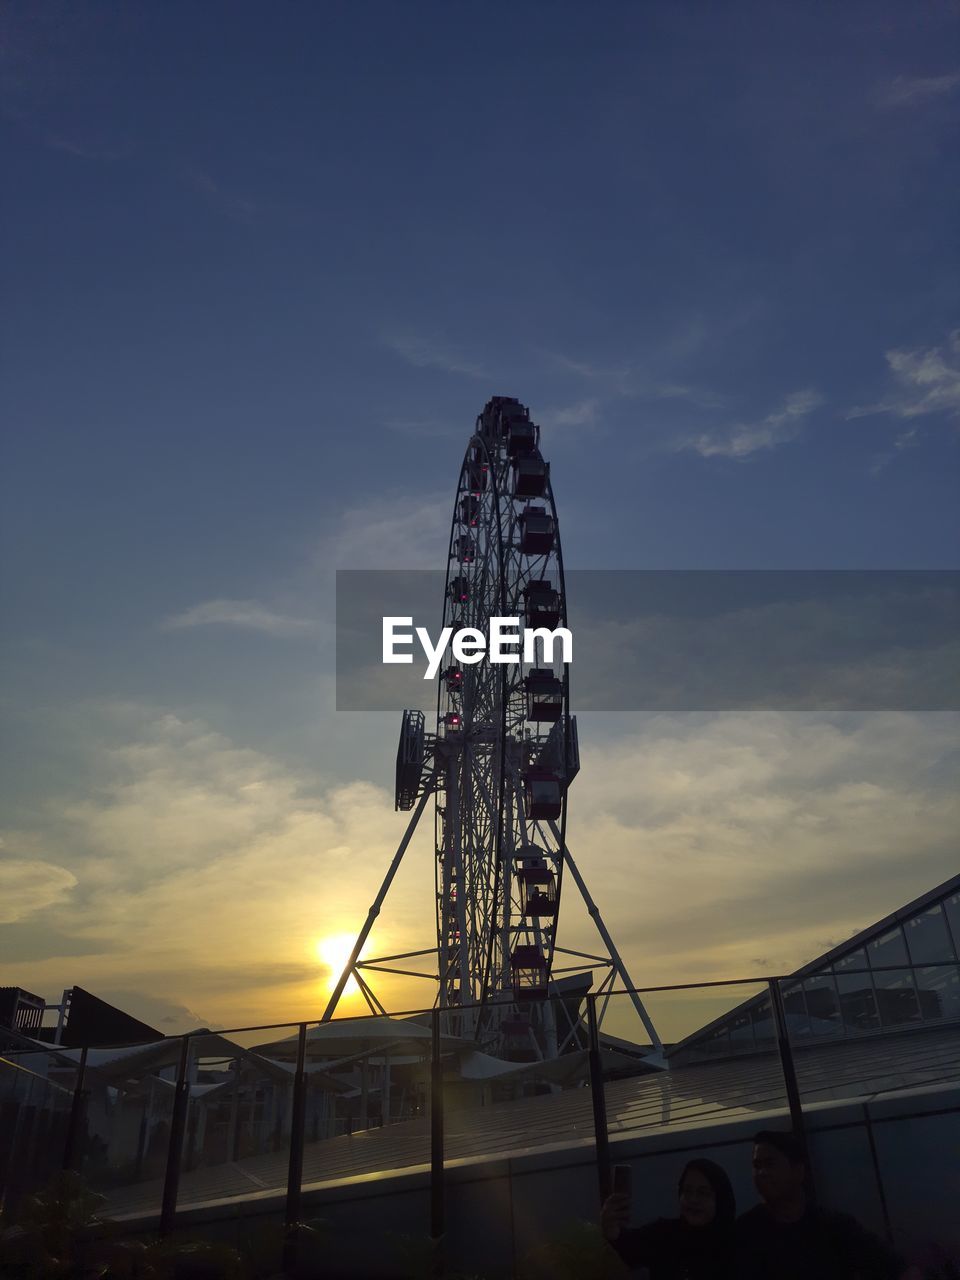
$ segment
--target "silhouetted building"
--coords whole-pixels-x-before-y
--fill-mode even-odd
[[[0,1028],[5,1028],[29,1036],[35,1036],[41,1028],[45,1006],[44,999],[18,987],[1,987],[0,992]]]
[[[75,986],[64,991],[58,1026],[42,1028],[37,1038],[71,1048],[128,1045],[156,1041],[164,1038],[162,1033],[90,993],[81,987]]]

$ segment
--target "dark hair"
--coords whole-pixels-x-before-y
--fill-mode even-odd
[[[774,1148],[795,1164],[807,1164],[807,1156],[803,1141],[792,1132],[776,1130],[761,1130],[754,1135],[753,1140],[754,1145],[764,1144]]]
[[[696,1158],[689,1161],[684,1167],[678,1183],[678,1193],[682,1193],[684,1181],[690,1171],[698,1171],[708,1181],[714,1193],[716,1208],[714,1223],[721,1227],[733,1226],[736,1215],[736,1206],[734,1193],[728,1176],[720,1166],[709,1159]]]

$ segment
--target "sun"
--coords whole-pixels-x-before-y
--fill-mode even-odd
[[[332,991],[350,957],[355,941],[354,935],[338,934],[319,939],[314,944],[316,955],[329,970],[324,980],[327,989]],[[358,992],[359,988],[355,978],[351,975],[348,979],[343,992],[344,997]]]

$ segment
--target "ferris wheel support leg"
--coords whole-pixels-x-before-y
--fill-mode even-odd
[[[374,923],[378,915],[417,825],[436,786],[437,779],[435,772],[427,779],[422,796],[412,816],[365,921],[349,958],[345,965],[321,1018],[321,1023],[331,1019],[348,980],[353,972]]]
[[[459,758],[452,753],[446,765],[446,788],[447,824],[452,836],[448,857],[457,874],[456,922],[460,939],[459,954],[460,1000],[465,1003],[472,1001],[474,997],[470,989],[470,975],[466,920],[466,880],[460,834],[460,819]],[[466,1038],[473,1034],[473,1011],[464,1010],[461,1015],[460,1034]],[[446,993],[445,982],[441,982],[441,1003]],[[448,942],[443,938],[442,944],[445,948]]]
[[[585,882],[566,845],[562,843],[559,828],[556,823],[551,821],[549,825],[562,850],[562,856],[578,888],[589,913],[609,953],[614,968],[630,992],[630,997],[636,1011],[655,1048],[660,1055],[663,1051],[663,1043],[638,994],[632,989],[634,985],[611,936],[604,923],[598,907],[590,895]]]

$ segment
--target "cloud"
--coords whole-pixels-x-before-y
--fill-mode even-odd
[[[13,857],[0,850],[0,924],[14,923],[67,899],[77,884],[77,879],[67,868],[54,862]]]
[[[210,1028],[213,1024],[212,1020],[197,1014],[185,1005],[126,987],[118,988],[105,987],[98,990],[97,994],[103,999],[167,1035],[172,1035],[191,1030]]]
[[[219,598],[201,603],[164,619],[159,625],[168,631],[220,626],[287,640],[309,640],[322,660],[326,654],[331,662],[334,649],[334,572],[338,569],[433,569],[445,559],[453,510],[454,482],[442,491],[387,495],[326,512],[325,526],[314,545],[305,549],[304,560],[290,571],[283,583],[280,598],[293,604],[289,612],[251,599]],[[298,602],[309,598],[315,617],[305,617],[296,612]]]
[[[960,416],[960,328],[952,331],[942,345],[924,350],[892,349],[884,354],[888,367],[897,386],[894,394],[882,401],[871,405],[855,407],[846,414],[848,420],[869,416],[886,415],[910,419],[936,414]],[[913,441],[913,434],[908,432],[902,439],[901,448]]]
[[[589,360],[574,359],[557,352],[547,351],[545,355],[552,364],[567,372],[588,380],[603,382],[616,386],[626,384],[633,375],[634,371],[632,366],[626,363],[615,369]]]
[[[802,430],[804,419],[823,403],[823,398],[814,390],[809,389],[789,393],[781,407],[755,423],[738,423],[731,427],[715,430],[684,439],[672,446],[676,451],[691,450],[703,457],[717,456],[744,459],[759,451],[772,449],[797,438]]]
[[[67,932],[49,927],[45,920],[34,917],[24,921],[10,922],[0,922],[0,961],[8,966],[60,957],[99,955],[112,948],[101,940],[74,936]]]
[[[553,433],[567,428],[593,431],[599,424],[600,401],[596,398],[585,398],[560,408],[548,409],[536,415],[536,419],[541,426]]]
[[[112,162],[129,158],[134,150],[132,144],[111,144],[88,138],[81,140],[65,136],[59,133],[45,133],[42,138],[44,145],[51,149],[61,151],[81,159],[97,162]]]
[[[912,106],[934,98],[941,98],[950,94],[960,85],[960,71],[931,77],[916,77],[898,76],[881,91],[878,100],[879,105],[885,107],[897,107]]]
[[[445,559],[454,501],[454,483],[452,479],[449,489],[432,493],[386,496],[367,503],[357,504],[338,513],[328,532],[322,537],[313,559],[317,567],[328,569],[343,568],[434,568]]]
[[[746,974],[761,954],[772,971],[786,972],[818,955],[832,938],[848,936],[955,873],[959,804],[955,787],[958,716],[948,714],[839,716],[827,721],[812,715],[763,712],[740,715],[649,717],[642,731],[599,742],[581,730],[581,773],[570,793],[569,839],[615,938],[627,940],[634,980],[651,983]]]
[[[649,716],[623,733],[625,717],[584,717],[581,727],[582,770],[571,791],[570,847],[636,982],[653,983],[755,974],[759,955],[769,969],[789,970],[954,873],[959,812],[956,785],[957,715],[819,716],[765,712],[714,716]],[[157,1026],[159,1009],[131,1003],[129,993],[177,1006],[168,1015],[223,1026],[320,1016],[330,976],[314,952],[317,939],[358,929],[399,841],[406,820],[394,813],[389,786],[362,779],[336,786],[225,738],[203,722],[127,705],[116,718],[124,740],[107,742],[93,724],[84,749],[98,780],[81,803],[51,799],[19,843],[77,883],[70,898],[45,910],[52,927],[100,944],[99,953],[36,959],[17,976],[28,989],[53,992],[78,982]],[[372,935],[367,955],[385,955],[432,945],[433,823],[419,828]],[[561,915],[561,945],[596,952],[597,934],[568,877]],[[425,1007],[433,996],[428,983],[397,979],[375,989],[393,1008]]]
[[[386,334],[382,340],[384,344],[408,363],[419,368],[435,368],[450,373],[482,379],[488,378],[489,374],[482,366],[471,360],[449,345],[424,336],[407,333]]]
[[[215,599],[192,607],[181,613],[165,619],[162,625],[165,630],[175,630],[214,625],[235,627],[240,629],[251,630],[278,637],[295,637],[310,634],[316,630],[318,624],[315,620],[299,618],[275,612],[253,600]]]
[[[721,394],[695,387],[676,384],[663,384],[652,389],[651,398],[663,400],[677,399],[686,401],[699,408],[708,409],[722,408],[727,401]]]
[[[629,363],[613,368],[581,360],[574,360],[554,352],[546,352],[549,361],[563,370],[604,387],[604,399],[608,401],[637,399],[650,401],[669,400],[683,400],[705,409],[722,407],[726,399],[718,393],[683,382],[659,379],[648,372],[638,363]],[[664,353],[654,363],[673,363],[675,358]],[[594,398],[581,402],[599,408],[602,400]]]
[[[571,602],[569,620],[576,639],[576,689],[579,708],[652,711],[786,709],[825,712],[843,710],[942,710],[959,708],[958,575],[894,573],[666,573],[573,571],[566,580]]]
[[[78,983],[97,992],[116,988],[123,973],[123,988],[204,1011],[204,1022],[276,1021],[322,1008],[327,971],[314,952],[318,938],[358,929],[404,827],[393,811],[392,792],[367,782],[337,785],[285,767],[265,754],[235,744],[203,722],[129,705],[118,717],[127,739],[115,745],[91,722],[89,762],[99,781],[80,802],[53,798],[21,837],[36,854],[37,862],[21,862],[0,892],[5,909],[13,898],[22,910],[45,905],[52,926],[99,945],[98,952],[36,959],[21,979],[35,991]],[[410,851],[367,954],[387,954],[404,948],[394,944],[414,931],[432,892],[431,825],[425,824]],[[56,903],[72,885],[74,898],[58,912]],[[51,866],[54,848],[61,865]]]
[[[462,424],[454,424],[449,421],[441,421],[437,419],[430,418],[426,419],[389,419],[384,421],[384,427],[399,434],[420,438],[433,439],[463,437],[464,433]]]
[[[261,210],[257,203],[226,188],[221,182],[217,181],[206,171],[197,167],[189,167],[183,171],[184,180],[212,205],[234,221],[245,224],[253,222]]]
[[[902,454],[905,450],[914,446],[919,443],[919,431],[917,427],[913,427],[897,435],[891,449],[877,455],[871,464],[869,471],[872,476],[876,476],[887,466]]]

